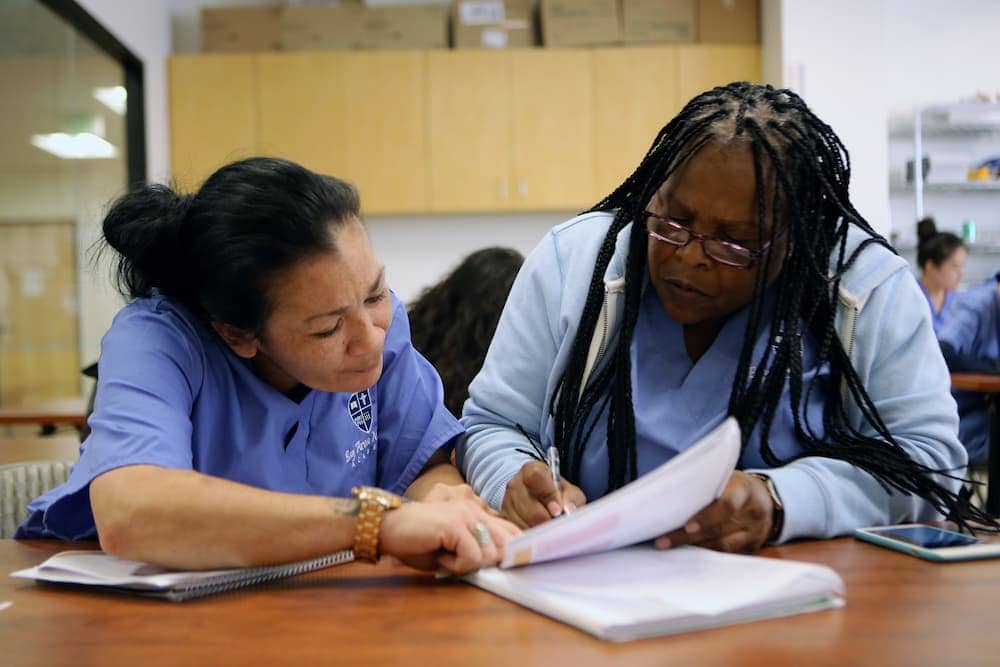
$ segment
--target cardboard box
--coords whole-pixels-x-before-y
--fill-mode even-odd
[[[405,49],[419,49],[448,48],[448,5],[367,6],[346,4],[341,6],[286,6],[281,19],[281,46],[286,50]]]
[[[617,0],[539,0],[539,12],[543,46],[589,46],[621,43],[620,17]]]
[[[202,8],[201,16],[202,50],[208,52],[266,51],[279,49],[281,44],[281,23],[282,7],[278,5],[268,6],[214,8]]]
[[[696,7],[695,0],[622,0],[623,38],[626,44],[681,42],[695,42],[696,26]]]
[[[531,0],[454,0],[452,8],[453,48],[513,48],[530,47],[534,45],[534,35]]]
[[[699,42],[714,43],[755,44],[760,43],[760,13],[758,0],[698,0],[697,33]]]

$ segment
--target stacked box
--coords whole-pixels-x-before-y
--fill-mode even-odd
[[[759,5],[758,0],[698,0],[697,32],[699,42],[710,43],[755,44],[760,43],[760,32]]]
[[[620,15],[617,0],[539,0],[539,12],[543,46],[592,46],[616,44],[621,42]]]
[[[247,7],[203,8],[201,14],[202,51],[209,52],[269,51],[281,48],[281,23],[282,7],[278,5],[273,6]]]
[[[695,0],[622,0],[622,17],[623,41],[627,44],[694,42],[696,33],[696,9]]]
[[[534,46],[534,33],[532,21],[531,0],[454,0],[452,14],[453,44],[454,48],[519,48]]]

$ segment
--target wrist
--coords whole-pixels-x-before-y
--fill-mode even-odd
[[[760,473],[748,473],[750,476],[755,478],[761,482],[765,488],[770,498],[772,507],[770,528],[767,536],[765,540],[765,544],[773,544],[777,542],[781,535],[784,525],[784,508],[783,503],[772,478],[766,474]]]
[[[359,508],[356,522],[354,548],[355,557],[359,560],[370,562],[377,562],[380,555],[380,539],[382,526],[385,515],[403,504],[403,500],[400,496],[375,487],[360,486],[352,488],[352,495],[359,501]]]

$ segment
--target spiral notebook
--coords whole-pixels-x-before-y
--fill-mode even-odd
[[[58,553],[36,567],[12,572],[10,576],[54,583],[99,587],[178,602],[257,585],[349,562],[355,558],[352,551],[346,550],[313,559],[273,566],[205,571],[177,571],[138,561],[120,559],[98,551],[67,551]]]

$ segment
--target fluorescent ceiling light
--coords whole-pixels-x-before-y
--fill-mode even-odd
[[[127,96],[126,89],[122,86],[115,86],[113,87],[102,87],[94,88],[92,92],[94,98],[99,101],[115,113],[119,115],[125,115],[127,104]]]
[[[31,144],[62,159],[103,159],[117,157],[117,149],[110,143],[96,134],[85,132],[72,134],[62,133],[38,134],[31,136]]]

